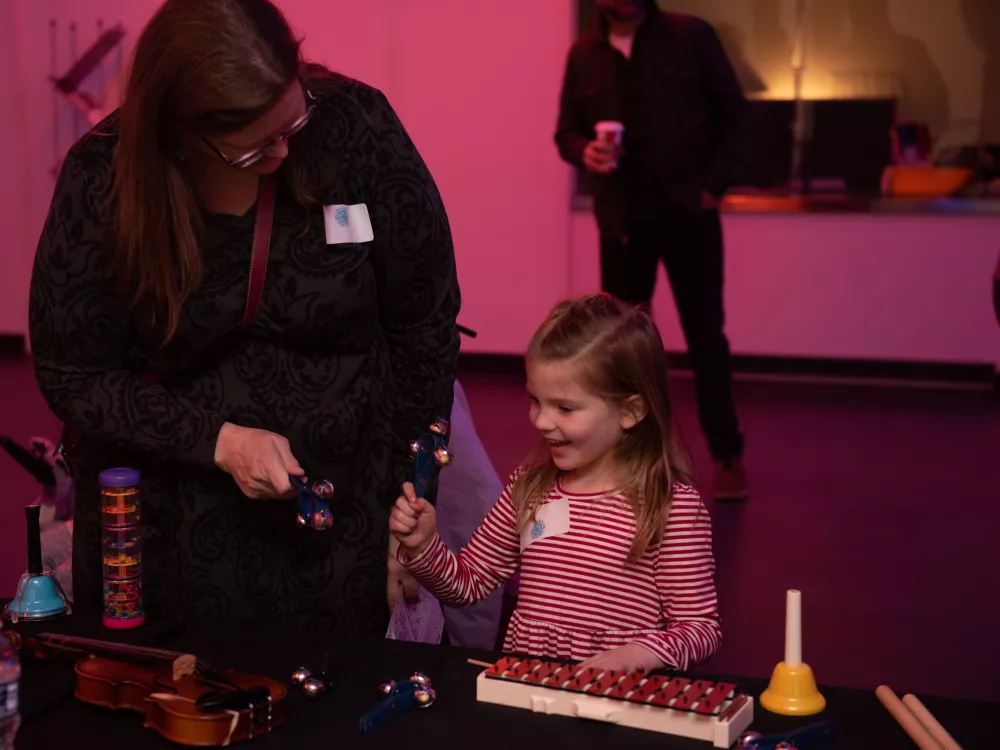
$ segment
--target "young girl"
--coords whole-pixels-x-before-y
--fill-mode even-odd
[[[668,668],[684,670],[711,657],[720,642],[709,517],[696,490],[688,483],[687,461],[676,438],[668,396],[666,358],[659,332],[647,315],[608,296],[594,295],[558,304],[533,337],[526,356],[527,391],[530,397],[530,419],[542,437],[537,451],[513,475],[497,502],[460,555],[451,553],[435,532],[435,510],[406,483],[388,524],[399,543],[398,560],[445,605],[466,606],[490,594],[520,569],[520,596],[503,644],[506,652],[584,661],[584,665],[617,670]]]

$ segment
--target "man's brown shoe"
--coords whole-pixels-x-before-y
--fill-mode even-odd
[[[716,469],[714,489],[714,495],[717,500],[739,500],[746,499],[749,494],[746,470],[741,458],[736,458],[716,462]]]

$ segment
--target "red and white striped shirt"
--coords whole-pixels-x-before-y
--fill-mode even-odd
[[[523,548],[510,495],[513,478],[468,544],[457,556],[449,551],[438,535],[423,553],[410,561],[401,546],[397,556],[417,580],[447,606],[466,606],[486,597],[512,576],[520,564],[520,595],[504,643],[504,651],[544,657],[582,660],[607,649],[630,643],[642,645],[669,666],[682,671],[709,658],[717,649],[722,638],[715,585],[710,518],[696,490],[686,485],[676,485],[665,533],[635,564],[626,561],[635,532],[634,513],[623,496],[569,494],[557,480],[545,502],[568,504],[568,526],[544,535],[536,524],[537,537]],[[565,507],[557,507],[565,520]]]

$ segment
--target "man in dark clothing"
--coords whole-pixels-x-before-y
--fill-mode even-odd
[[[747,480],[742,460],[743,444],[732,396],[730,350],[723,328],[723,249],[718,205],[726,189],[738,142],[737,127],[745,102],[738,80],[712,27],[697,17],[661,13],[653,0],[595,0],[600,16],[571,48],[563,85],[556,141],[563,160],[586,170],[594,184],[596,215],[601,237],[601,272],[604,291],[638,306],[651,303],[658,263],[662,260],[668,273],[694,371],[700,420],[716,464],[715,497],[726,500],[747,497]],[[596,138],[594,125],[603,120],[624,124],[621,159],[612,146]]]

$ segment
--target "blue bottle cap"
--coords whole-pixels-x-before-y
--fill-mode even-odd
[[[106,469],[100,473],[98,478],[100,487],[126,487],[137,486],[140,481],[140,472],[136,469],[124,467]]]

